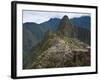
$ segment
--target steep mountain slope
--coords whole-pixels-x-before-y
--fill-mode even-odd
[[[62,34],[68,37],[70,37],[78,39],[90,45],[90,29],[88,29],[81,27],[75,26],[75,24],[73,24],[72,25],[71,20],[69,20],[68,16],[64,16],[61,21],[59,26],[58,30],[61,31]],[[82,20],[84,20],[83,18]],[[82,24],[82,26],[83,26],[83,25]]]
[[[51,31],[56,31],[59,24],[60,20],[56,18],[52,19],[49,20],[49,21],[39,24],[34,23],[32,22],[28,22],[23,24],[23,45],[24,49],[27,49],[28,50],[32,48],[33,47],[42,40],[45,32],[49,30],[47,29],[53,30]]]
[[[73,37],[74,38],[76,33],[76,29],[75,28],[71,23],[68,17],[68,16],[65,15],[60,22],[60,24],[58,30],[64,35],[68,37]]]
[[[91,43],[91,31],[87,29],[74,26],[76,29],[75,28],[76,32],[76,38],[80,40],[81,41],[82,41],[87,44],[90,45],[91,45],[90,41]]]
[[[37,45],[31,48],[31,54],[27,61],[23,67],[23,69],[28,69],[41,68],[45,68],[62,67],[85,66],[89,66],[90,64],[90,49],[88,47],[90,46],[86,43],[83,42],[85,42],[84,39],[88,40],[84,37],[89,33],[85,32],[84,28],[81,28],[73,26],[68,17],[69,16],[64,16],[59,23],[59,25],[57,29],[55,30],[51,28],[48,28],[47,31],[44,31],[44,35],[43,39],[39,42],[38,41]],[[44,23],[44,24],[48,24],[46,23],[48,22]]]
[[[90,43],[90,18],[89,16],[85,16],[78,18],[74,18],[69,20],[67,16],[65,16],[61,19],[63,20],[56,18],[51,18],[50,20],[40,24],[37,24],[32,22],[28,22],[23,24],[23,48],[25,51],[23,52],[28,53],[29,53],[29,49],[30,49],[35,46],[43,39],[45,32],[49,31],[48,30],[48,29],[54,31],[58,30],[59,29],[60,31],[60,28],[62,32],[68,36],[73,37],[77,37],[78,39],[87,43],[90,44],[89,41]],[[66,26],[63,25],[68,24],[66,25],[70,26],[70,28]],[[61,24],[61,28],[60,26]]]
[[[39,25],[44,28],[45,31],[43,32],[45,32],[49,29],[53,31],[56,31],[57,30],[59,26],[60,20],[59,18],[51,18],[50,20],[40,24]]]
[[[81,16],[83,17],[75,18],[70,19],[71,23],[75,26],[83,28],[90,30],[90,28],[91,24],[90,26],[91,22],[90,24],[91,20],[90,16]]]

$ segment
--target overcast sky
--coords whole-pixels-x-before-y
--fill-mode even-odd
[[[65,15],[66,15],[70,18],[78,17],[85,16],[90,16],[90,14],[77,13],[73,13],[65,12],[67,13],[63,12],[64,13],[60,12],[62,13],[58,12],[46,12],[36,11],[32,11],[24,10],[23,13],[23,23],[28,22],[34,22],[39,24],[40,23],[47,21],[51,18],[60,18],[60,19]]]

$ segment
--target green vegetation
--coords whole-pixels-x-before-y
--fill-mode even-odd
[[[32,69],[36,68],[34,69],[43,68],[50,68],[67,67],[73,67],[86,66],[90,66],[90,49],[87,48],[89,45],[80,40],[77,36],[76,38],[77,32],[76,28],[73,27],[68,18],[69,17],[64,16],[64,17],[61,22],[60,25],[59,29],[55,31],[53,31],[50,29],[49,29],[44,33],[44,37],[43,38],[37,45],[32,47],[30,53],[31,53],[29,57],[28,55],[27,62],[24,63],[24,69]],[[86,39],[84,38],[83,38],[84,40]]]
[[[88,46],[87,45],[80,41],[76,39],[68,37],[66,37],[61,34],[59,33],[61,32],[54,33],[56,32],[47,31],[49,32],[45,32],[47,33],[41,43],[39,43],[33,53],[34,53],[34,56],[30,65],[29,64],[27,68],[45,68],[60,67],[66,67],[81,66],[87,66],[85,65],[89,66],[90,64],[90,63],[87,59],[86,61],[86,57],[90,58],[87,55],[90,53],[81,52],[87,50],[88,49],[84,46]],[[54,45],[59,45],[56,47],[55,48],[53,52],[52,47],[56,46]],[[80,52],[73,52],[73,50],[76,50],[77,48]],[[66,47],[67,45],[67,49]]]

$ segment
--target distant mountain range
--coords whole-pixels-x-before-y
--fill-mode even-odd
[[[33,55],[32,52],[35,54],[37,50],[38,49],[39,49],[39,45],[45,46],[43,45],[46,44],[48,40],[49,38],[50,40],[50,34],[50,33],[53,34],[51,37],[57,37],[59,36],[54,36],[55,33],[55,35],[57,35],[65,37],[66,35],[66,37],[76,39],[81,41],[88,45],[90,45],[90,25],[91,27],[90,22],[90,17],[88,16],[83,16],[78,18],[74,18],[69,20],[68,16],[65,15],[62,19],[56,18],[52,18],[48,21],[44,22],[40,24],[39,24],[32,22],[23,23],[23,54],[24,58],[23,56],[24,65],[25,65],[29,62],[27,62],[30,58],[29,56],[29,59],[27,55],[29,55],[30,54]],[[45,51],[45,48],[43,48],[43,51]],[[77,42],[78,44],[81,42]],[[49,47],[47,46],[46,46],[47,48],[46,49]],[[75,42],[74,40],[73,44]],[[53,43],[51,42],[50,42],[51,44]],[[43,43],[45,44],[40,44]],[[79,45],[82,46],[84,45]],[[34,48],[38,48],[36,49]]]
[[[71,23],[75,26],[84,28],[90,30],[91,22],[90,24],[91,19],[90,16],[83,16],[79,18],[76,18],[70,19]]]

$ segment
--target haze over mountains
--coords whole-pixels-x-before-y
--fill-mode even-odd
[[[71,51],[71,53],[73,53],[72,51],[77,48],[80,49],[80,47],[83,51],[88,49],[84,48],[84,46],[90,46],[90,17],[88,16],[83,16],[79,18],[74,18],[69,20],[68,16],[66,14],[62,19],[56,18],[52,18],[48,21],[44,22],[40,24],[34,23],[33,22],[23,23],[23,59],[24,63],[23,68],[39,68],[39,66],[43,67],[50,67],[50,66],[47,65],[47,63],[51,62],[46,58],[48,54],[49,56],[50,57],[55,56],[58,61],[59,61],[60,57],[57,58],[59,52],[56,52],[51,55],[51,53],[52,49],[50,49],[56,45],[60,44],[61,45],[54,49],[56,50],[56,51],[60,49],[58,48],[63,49],[64,50],[62,55],[61,58],[64,57],[65,53],[70,53],[67,51]],[[69,60],[72,64],[70,65],[69,66],[75,66],[75,65],[77,62],[74,64],[71,60],[73,59],[73,55],[72,58],[66,60],[67,57],[68,59],[68,55],[64,58],[65,62],[62,66],[63,59],[59,64],[58,62],[59,66],[54,66],[58,64],[53,64],[51,67],[57,67],[61,67],[68,66],[68,65],[69,64],[65,61]],[[84,55],[82,53],[84,61],[86,56],[89,56],[88,58],[90,59],[90,57],[89,54]],[[88,59],[88,63],[84,63],[87,65],[90,65],[89,61]],[[84,65],[83,62],[78,64],[79,66],[80,64]],[[44,59],[45,58],[48,62],[45,62]],[[44,55],[44,57],[42,60],[42,56]],[[53,44],[56,42],[56,43],[54,46]],[[40,63],[40,58],[41,56],[41,61]],[[45,63],[45,66],[42,65],[44,65]],[[79,55],[81,54],[77,54]],[[38,57],[39,55],[40,57]],[[66,48],[63,48],[64,47]],[[38,63],[40,64],[37,64]]]

